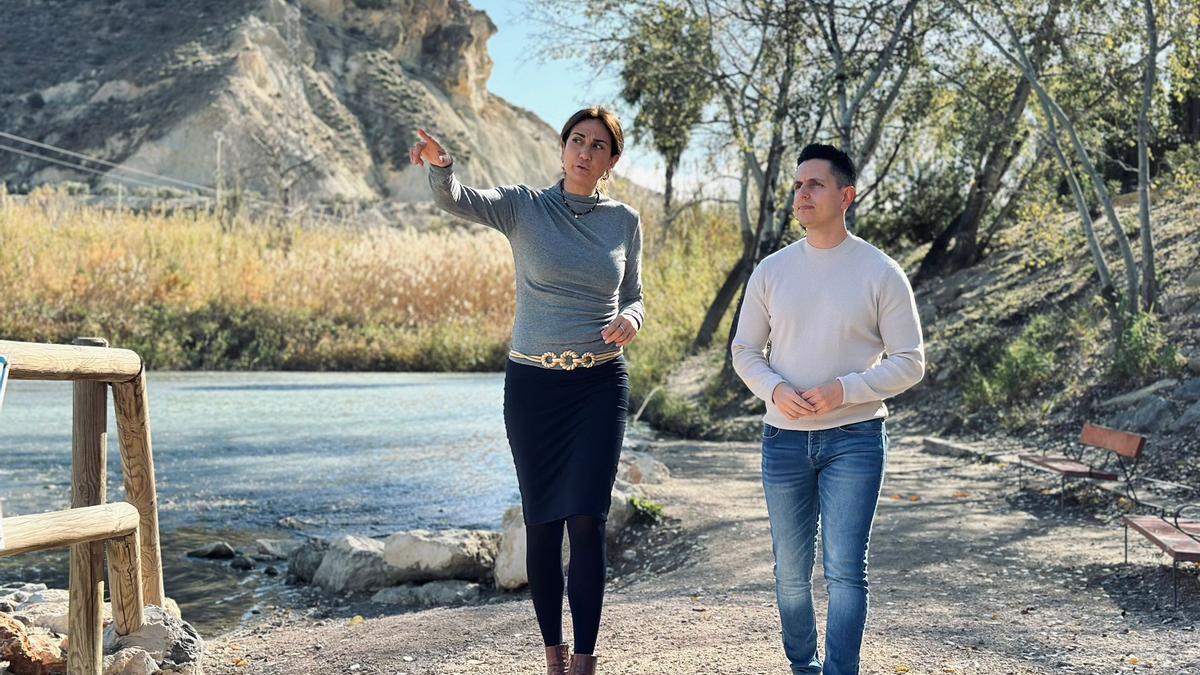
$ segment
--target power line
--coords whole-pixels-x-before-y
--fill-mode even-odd
[[[0,137],[8,138],[111,167],[110,171],[102,171],[77,162],[72,162],[0,144],[0,149],[70,168],[151,188],[160,188],[164,185],[128,176],[119,175],[121,170],[139,174],[167,182],[172,182],[192,186],[208,195],[198,195],[202,199],[215,202],[216,189],[167,176],[121,166],[114,163],[9,133],[0,131]],[[362,222],[343,217],[340,222],[335,216],[313,209],[317,207],[308,206],[303,209],[309,216],[329,225],[342,225],[349,224],[364,227]],[[244,198],[248,202],[270,210],[283,217],[289,217],[288,208],[282,204],[247,194]]]

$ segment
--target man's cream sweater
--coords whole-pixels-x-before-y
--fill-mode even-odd
[[[816,248],[803,239],[765,258],[754,271],[748,284],[732,349],[734,368],[753,393],[768,403],[764,422],[783,429],[821,430],[888,415],[883,400],[901,393],[921,380],[924,372],[924,349],[915,300],[907,277],[896,262],[869,243],[851,234],[835,248]],[[801,391],[838,379],[844,388],[844,405],[823,414],[789,419],[772,404],[772,391],[783,381]]]

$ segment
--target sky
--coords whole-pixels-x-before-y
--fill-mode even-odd
[[[618,112],[626,132],[625,150],[615,172],[647,187],[661,190],[663,185],[663,162],[653,151],[634,143],[629,133],[633,112],[619,99],[620,81],[616,73],[598,74],[595,66],[581,58],[544,60],[539,55],[538,27],[526,18],[526,0],[470,0],[471,5],[486,12],[498,29],[487,45],[494,64],[488,87],[491,92],[518,106],[531,110],[556,130],[575,112],[586,105],[602,104]],[[683,175],[677,182],[686,181],[688,177]]]

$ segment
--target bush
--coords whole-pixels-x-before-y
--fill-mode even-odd
[[[1143,380],[1160,375],[1174,374],[1179,368],[1179,353],[1167,340],[1157,315],[1143,311],[1130,321],[1115,345],[1114,356],[1110,370],[1110,375],[1118,379]]]
[[[1036,397],[1040,390],[1055,379],[1060,367],[1057,351],[1070,344],[1069,323],[1054,315],[1039,315],[1029,322],[1020,335],[1011,341],[1001,350],[995,362],[974,364],[969,371],[964,390],[965,401],[969,409],[976,410],[981,408],[1019,403]]]

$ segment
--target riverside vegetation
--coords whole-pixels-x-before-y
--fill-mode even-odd
[[[444,227],[420,231],[402,226],[361,228],[285,223],[249,217],[223,218],[206,211],[174,211],[163,208],[134,212],[88,206],[61,187],[40,187],[24,197],[0,196],[0,288],[6,289],[0,334],[9,339],[66,343],[80,335],[99,335],[142,354],[151,369],[492,371],[503,369],[513,315],[513,270],[510,249],[502,236],[488,231]],[[630,349],[631,380],[637,400],[683,358],[710,301],[741,245],[720,210],[694,208],[679,214],[668,237],[654,207],[642,208],[645,237],[645,295],[651,311],[648,325]],[[636,196],[619,196],[639,207]]]

